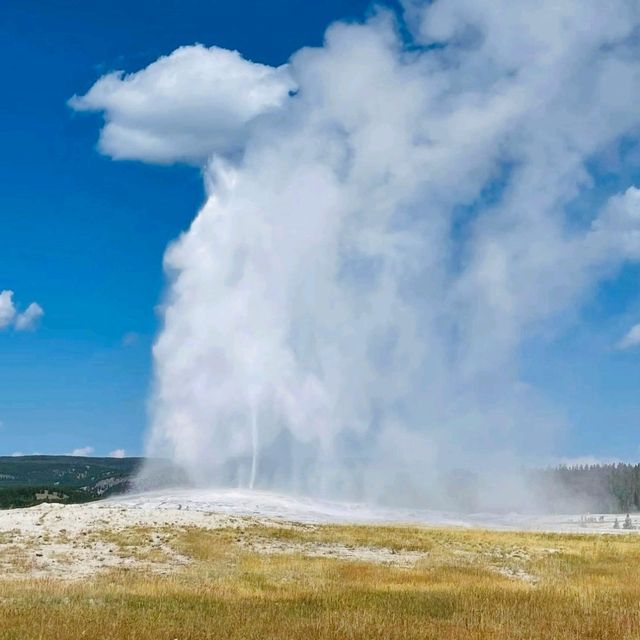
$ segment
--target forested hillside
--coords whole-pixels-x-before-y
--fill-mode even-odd
[[[0,457],[0,508],[24,507],[47,501],[70,503],[84,502],[98,499],[126,490],[143,462],[143,458],[108,458],[65,456],[21,456],[19,457]]]
[[[596,465],[562,466],[532,472],[532,483],[545,502],[552,511],[562,512],[573,507],[578,507],[584,511],[618,513],[625,512],[640,511],[640,464],[615,463],[615,464]]]

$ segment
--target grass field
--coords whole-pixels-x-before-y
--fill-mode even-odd
[[[262,639],[468,639],[570,639],[618,640],[640,637],[640,539],[635,536],[591,536],[365,526],[268,526],[247,522],[214,531],[191,527],[156,530],[140,527],[104,533],[106,543],[115,545],[117,555],[140,555],[144,560],[165,562],[170,555],[191,560],[167,572],[120,568],[83,580],[5,578],[0,583],[0,639],[184,640],[205,638]],[[29,558],[11,558],[10,539],[2,541],[3,562],[20,562],[26,576],[29,570]]]

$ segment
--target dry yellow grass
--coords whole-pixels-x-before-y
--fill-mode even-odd
[[[136,570],[115,570],[84,581],[42,580],[5,580],[0,582],[0,637],[4,640],[120,639],[141,640],[220,638],[228,639],[426,639],[569,639],[620,640],[640,637],[640,539],[633,536],[585,536],[390,527],[290,526],[267,527],[246,523],[241,527],[213,530],[190,528],[172,532],[137,530],[109,533],[109,541],[124,549],[158,535],[179,554],[193,560],[167,576]],[[410,566],[397,566],[391,557],[412,551]]]

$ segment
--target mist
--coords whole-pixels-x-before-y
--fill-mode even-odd
[[[565,330],[601,284],[640,256],[640,191],[632,184],[603,198],[596,191],[593,169],[607,162],[609,172],[622,174],[627,161],[621,142],[633,138],[640,123],[639,5],[627,0],[579,1],[437,0],[432,3],[406,2],[402,14],[378,7],[363,22],[332,24],[321,47],[301,49],[279,68],[247,60],[239,53],[200,45],[185,46],[133,74],[111,73],[70,103],[76,109],[104,112],[100,149],[113,157],[160,163],[187,162],[201,167],[207,198],[191,225],[165,252],[167,288],[161,307],[162,326],[153,349],[154,367],[147,455],[171,459],[198,486],[231,486],[406,505],[493,508],[523,504],[531,499],[517,469],[553,455],[567,424],[562,414],[523,375],[522,353],[528,342]],[[465,482],[465,473],[480,473],[487,483]]]

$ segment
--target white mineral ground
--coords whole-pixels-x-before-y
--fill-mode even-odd
[[[541,516],[514,514],[459,514],[422,510],[390,509],[288,496],[260,491],[238,490],[179,490],[123,496],[109,500],[81,505],[42,504],[31,508],[0,511],[0,572],[4,578],[33,578],[42,577],[81,579],[112,568],[141,568],[160,573],[168,573],[190,561],[176,552],[171,543],[175,533],[187,527],[211,529],[233,527],[239,530],[256,523],[277,526],[289,523],[310,526],[321,524],[369,524],[402,523],[427,526],[462,527],[576,533],[639,533],[640,516],[631,516],[633,530],[622,529],[626,514],[589,514]],[[324,556],[408,567],[419,559],[420,553],[400,553],[384,548],[354,547],[334,544],[266,543],[256,541],[241,541],[241,545],[263,553],[295,552],[311,556]],[[143,533],[125,545],[116,535],[134,529]],[[620,529],[613,528],[617,517]]]

